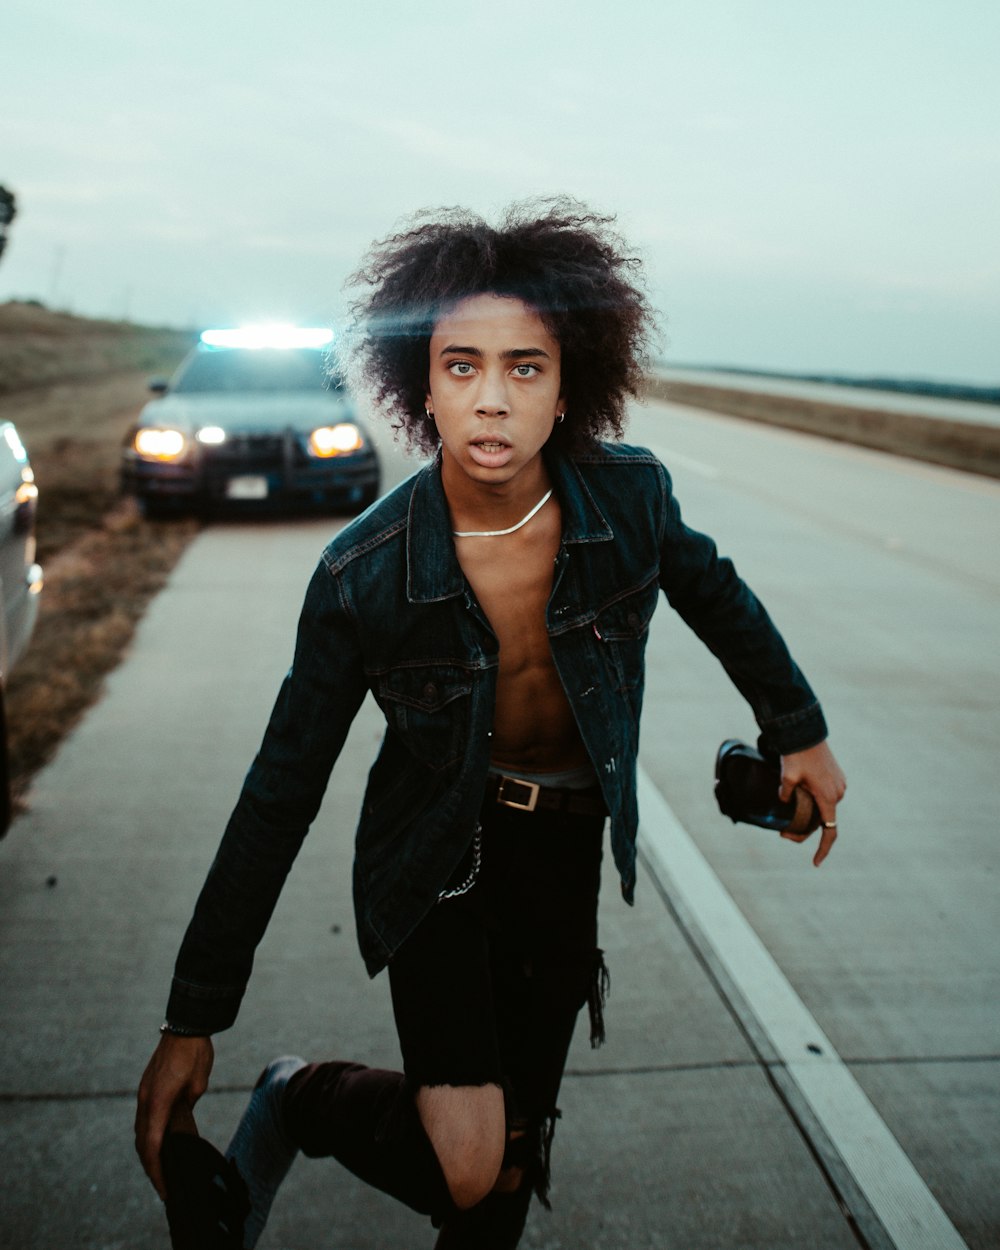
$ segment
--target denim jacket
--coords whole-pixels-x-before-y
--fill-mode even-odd
[[[433,904],[472,843],[487,773],[498,667],[498,643],[458,564],[438,461],[423,468],[343,529],[326,548],[306,592],[292,664],[197,905],[178,958],[167,1018],[179,1027],[208,1032],[228,1027],[235,1019],[259,942],[298,849],[320,805],[332,768],[363,698],[370,689],[386,718],[386,732],[369,777],[357,832],[353,884],[359,945],[371,976],[381,969]],[[753,709],[768,746],[781,753],[805,749],[827,736],[820,706],[764,609],[711,539],[683,524],[667,470],[649,451],[623,444],[601,444],[573,458],[551,453],[547,464],[562,510],[562,535],[546,617],[553,659],[602,790],[610,817],[611,846],[626,900],[631,903],[636,879],[636,770],[646,639],[660,591],[714,653]]]

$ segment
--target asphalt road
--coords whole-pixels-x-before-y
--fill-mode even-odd
[[[653,405],[635,414],[629,437],[654,447],[671,467],[689,521],[713,532],[769,606],[826,705],[834,744],[851,779],[837,848],[822,870],[811,869],[808,851],[721,819],[710,796],[713,755],[721,738],[755,732],[747,710],[713,660],[664,608],[651,634],[642,762],[655,798],[643,816],[648,849],[672,810],[716,880],[774,957],[778,976],[833,1048],[823,1072],[852,1076],[967,1246],[985,1250],[1000,1239],[996,884],[993,852],[1000,730],[997,668],[1000,486],[985,480],[682,408]],[[96,706],[35,785],[31,808],[0,847],[0,1092],[3,1243],[14,1248],[166,1246],[164,1218],[131,1153],[132,1092],[154,1041],[176,945],[286,665],[302,590],[332,526],[331,521],[214,525],[193,544],[144,622],[131,653]],[[844,1125],[812,1123],[759,1034],[761,989],[718,965],[726,936],[692,922],[687,884],[667,870],[641,879],[637,908],[625,908],[609,874],[602,904],[602,939],[614,977],[605,1049],[573,1048],[554,1154],[553,1212],[534,1211],[524,1243],[531,1250],[851,1248],[859,1243],[832,1186],[854,1192],[837,1168]],[[287,1051],[396,1063],[385,979],[368,982],[355,949],[349,887],[350,844],[365,777],[380,733],[377,709],[367,703],[353,729],[321,814],[275,912],[238,1025],[218,1038],[215,1080],[198,1113],[203,1132],[225,1139],[263,1062]],[[361,1250],[432,1245],[424,1222],[321,1161],[296,1164],[261,1246]],[[390,455],[389,483],[408,471],[402,456]],[[901,1168],[884,1167],[891,1198]],[[899,1248],[928,1245],[915,1231]]]

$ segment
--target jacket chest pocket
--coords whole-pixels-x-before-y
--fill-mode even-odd
[[[616,688],[622,691],[631,690],[642,685],[644,673],[644,654],[651,618],[658,601],[658,587],[655,583],[627,595],[601,609],[595,618],[593,632],[612,668]]]
[[[462,753],[467,733],[472,684],[469,674],[460,669],[437,666],[407,666],[379,674],[376,683],[378,701],[389,725],[403,741],[408,751],[432,769],[442,770],[455,763]]]

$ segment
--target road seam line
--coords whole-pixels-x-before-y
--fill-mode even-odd
[[[720,964],[738,992],[733,1006],[754,1035],[763,1035],[790,1084],[819,1126],[823,1140],[811,1142],[821,1152],[834,1150],[839,1164],[827,1170],[835,1184],[845,1168],[895,1250],[968,1250],[967,1246],[881,1117],[644,769],[638,768],[640,843],[649,869],[667,898],[679,900],[681,916],[690,916],[696,924],[689,937],[713,963]],[[863,1213],[852,1210],[864,1232]],[[851,1210],[850,1194],[839,1194]]]
[[[650,445],[650,449],[669,467],[675,464],[708,479],[716,479],[720,477],[720,470],[715,466],[701,460],[676,451],[670,450],[658,443]]]

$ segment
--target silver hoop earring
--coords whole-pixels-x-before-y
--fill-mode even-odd
[[[434,420],[434,412],[425,406],[425,416],[427,420],[433,422]]]
[[[555,421],[556,424],[561,424],[565,419],[566,414],[564,410],[564,412],[557,414]]]

